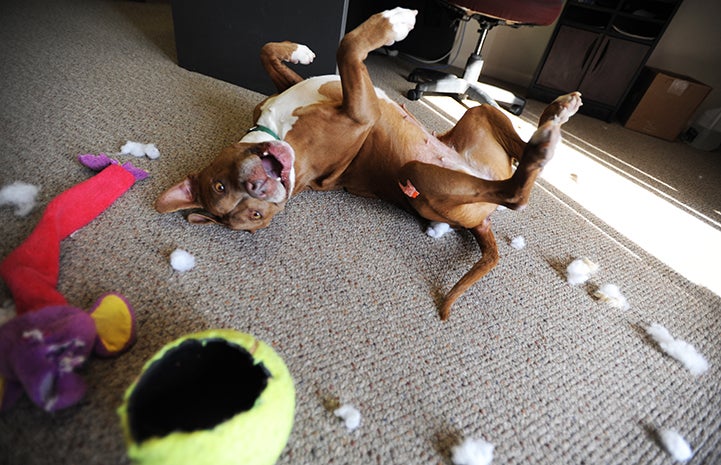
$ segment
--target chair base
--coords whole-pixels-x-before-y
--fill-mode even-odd
[[[496,26],[502,25],[519,28],[520,24],[512,24],[502,19],[485,16],[479,13],[469,14],[461,9],[460,12],[463,20],[476,20],[479,25],[479,35],[474,52],[469,56],[462,77],[433,70],[420,68],[414,70],[408,77],[408,81],[417,83],[415,89],[408,90],[407,97],[411,100],[418,100],[425,93],[430,93],[454,96],[458,99],[466,98],[504,108],[513,114],[520,115],[525,107],[526,100],[502,88],[479,82],[484,62],[482,50],[489,31]]]
[[[407,80],[418,84],[407,92],[407,99],[412,100],[418,100],[425,94],[449,95],[461,99],[465,98],[503,108],[515,115],[521,115],[527,101],[523,98],[515,95],[511,92],[495,86],[479,82],[472,82],[455,75],[428,69],[419,68],[412,71]]]

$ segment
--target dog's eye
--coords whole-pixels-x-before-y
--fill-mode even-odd
[[[251,217],[255,220],[259,220],[262,219],[263,215],[258,211],[252,211],[251,213]]]
[[[215,181],[213,184],[213,189],[218,193],[224,193],[225,189],[225,188],[224,184],[220,181]]]

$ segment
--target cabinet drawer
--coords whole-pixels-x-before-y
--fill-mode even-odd
[[[618,104],[632,82],[633,78],[644,62],[650,46],[613,37],[605,37],[601,42],[593,58],[590,62],[586,73],[580,85],[579,89],[585,98],[614,106]]]
[[[564,92],[568,92],[578,90],[586,68],[593,57],[597,43],[601,38],[600,34],[567,26],[561,26],[554,40],[537,80],[537,84]]]

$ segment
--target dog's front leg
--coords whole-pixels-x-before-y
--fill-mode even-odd
[[[337,52],[337,60],[343,93],[343,109],[345,114],[358,123],[371,125],[376,121],[380,113],[378,100],[370,77],[364,62],[370,52],[385,45],[390,45],[405,38],[414,25],[417,11],[400,8],[396,8],[372,16],[358,27],[344,36]]]
[[[284,42],[271,42],[264,45],[261,50],[260,57],[262,65],[278,90],[281,93],[304,79],[284,64],[286,62],[305,65],[309,64],[315,59],[315,55],[307,46],[286,41]]]

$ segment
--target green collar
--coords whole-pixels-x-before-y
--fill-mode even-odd
[[[280,141],[281,139],[274,131],[267,127],[260,125],[256,125],[248,129],[248,130],[246,134],[253,132],[259,131],[264,132],[269,135],[275,139]]]

